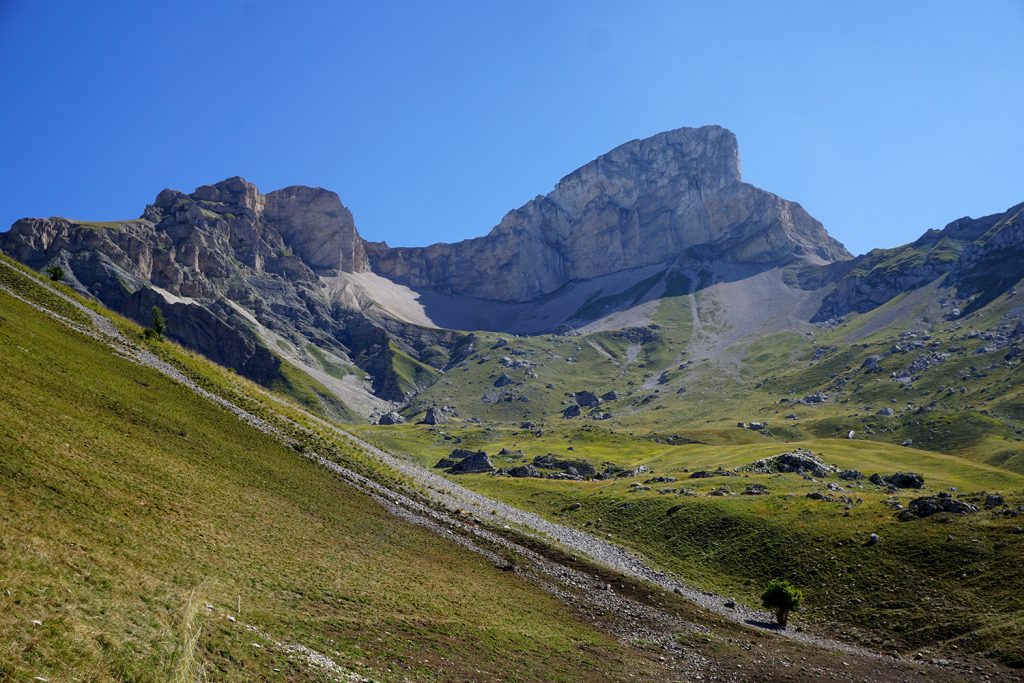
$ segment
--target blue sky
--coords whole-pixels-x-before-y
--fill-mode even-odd
[[[482,235],[508,211],[551,189],[561,176],[622,142],[677,127],[719,123],[737,132],[745,180],[801,203],[854,252],[902,243],[962,215],[983,216],[1024,200],[1024,49],[1024,1],[748,2],[335,2],[228,0],[217,2],[48,2],[0,0],[0,226],[23,216],[60,215],[83,219],[135,218],[163,187],[183,189],[241,174],[266,191],[295,183],[335,189],[351,209],[363,236],[397,245],[418,245]]]

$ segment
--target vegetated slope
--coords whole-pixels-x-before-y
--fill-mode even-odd
[[[484,474],[450,475],[463,485],[558,521],[613,539],[700,588],[728,595],[754,607],[766,581],[781,576],[796,582],[808,596],[800,618],[885,651],[926,652],[928,657],[947,657],[970,652],[990,654],[1017,665],[1024,663],[1020,637],[1024,630],[1023,575],[1018,562],[1024,547],[1024,476],[940,454],[856,440],[816,439],[783,443],[746,430],[692,432],[635,434],[596,425],[562,423],[536,430],[507,425],[470,425],[361,427],[357,430],[374,443],[431,467],[456,448],[487,451],[495,467],[507,472],[548,455],[571,462],[582,460],[600,472],[610,466],[624,473],[643,467],[637,474],[592,481]],[[862,481],[843,480],[835,474],[808,480],[797,474],[735,473],[737,467],[799,448],[808,449],[838,468],[861,470]],[[904,521],[897,517],[915,498],[943,493],[974,503],[979,512]],[[924,475],[925,489],[890,491],[866,480],[871,474],[910,471]],[[995,507],[984,508],[990,493],[1003,498]],[[536,466],[541,475],[561,474],[542,463]],[[882,537],[876,545],[868,545],[872,532]],[[712,443],[686,443],[692,436]]]
[[[496,571],[493,563],[425,529],[403,521],[263,433],[154,370],[120,358],[103,345],[0,291],[0,342],[5,354],[0,397],[6,409],[0,432],[0,503],[4,512],[0,551],[0,673],[11,680],[82,678],[93,680],[195,680],[201,666],[205,680],[342,679],[349,670],[381,680],[575,680],[657,675],[658,666],[573,616],[563,605],[516,574]],[[20,295],[72,315],[47,288],[21,275]],[[226,381],[212,374],[199,380],[212,386]],[[182,359],[194,371],[203,363]],[[308,657],[313,650],[331,659]]]

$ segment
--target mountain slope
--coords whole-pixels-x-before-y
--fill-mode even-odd
[[[957,289],[956,294],[965,299],[971,297],[971,304],[963,306],[966,312],[977,310],[1024,278],[1020,258],[1024,251],[1024,234],[1021,227],[1021,216],[1024,204],[1019,204],[1003,212],[978,219],[962,218],[952,222],[940,230],[929,230],[917,240],[907,245],[885,250],[876,249],[851,261],[837,264],[830,269],[839,273],[835,288],[825,299],[814,320],[823,321],[853,312],[867,312],[906,292],[920,288],[946,275],[950,276],[944,287]]]
[[[94,679],[167,680],[170,675],[221,680],[348,680],[346,670],[381,680],[465,680],[470,677],[511,680],[627,678],[639,670],[660,678],[660,667],[585,622],[516,573],[496,571],[493,562],[425,528],[408,523],[264,433],[156,371],[121,358],[97,340],[68,328],[9,294],[0,290],[0,339],[7,350],[0,395],[7,409],[0,437],[0,500],[5,511],[0,557],[4,609],[0,611],[0,675],[14,680],[84,676]],[[20,291],[32,301],[74,311],[26,279]],[[305,653],[324,653],[318,666]],[[212,386],[222,380],[198,377]]]

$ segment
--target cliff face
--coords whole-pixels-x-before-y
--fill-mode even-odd
[[[529,301],[550,293],[571,280],[588,279],[613,272],[688,258],[729,262],[783,265],[800,258],[821,264],[851,257],[801,206],[741,181],[737,141],[730,131],[713,125],[696,129],[683,128],[622,145],[562,179],[551,193],[537,198],[508,214],[488,235],[454,244],[438,244],[423,248],[388,248],[384,245],[369,245],[370,261],[375,272],[413,287],[503,301]]]

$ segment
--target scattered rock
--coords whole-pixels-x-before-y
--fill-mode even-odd
[[[895,411],[891,408],[887,407],[883,407],[877,411],[876,415],[889,417],[894,415]]]
[[[600,400],[605,402],[610,401],[614,401],[619,399],[619,395],[616,391],[612,390],[605,393],[600,396]]]
[[[745,490],[740,495],[767,495],[768,491],[767,487],[762,484],[756,483],[747,486]]]
[[[570,419],[575,417],[579,417],[582,413],[580,405],[574,403],[566,407],[562,412],[563,418]]]
[[[734,471],[726,470],[719,466],[716,470],[712,471],[700,470],[693,472],[690,476],[691,479],[698,479],[715,477],[720,476],[740,476]]]
[[[852,481],[863,479],[864,475],[860,471],[856,470],[843,470],[838,473],[838,477],[843,480]]]
[[[579,406],[586,407],[595,407],[600,404],[600,399],[593,393],[589,391],[578,391],[573,394],[574,399]]]
[[[866,542],[865,545],[869,546],[873,546],[877,544],[880,539],[879,535],[876,533],[871,533]]]
[[[513,383],[512,379],[509,375],[505,373],[501,373],[501,375],[497,378],[493,384],[494,387],[501,387],[506,386]]]

